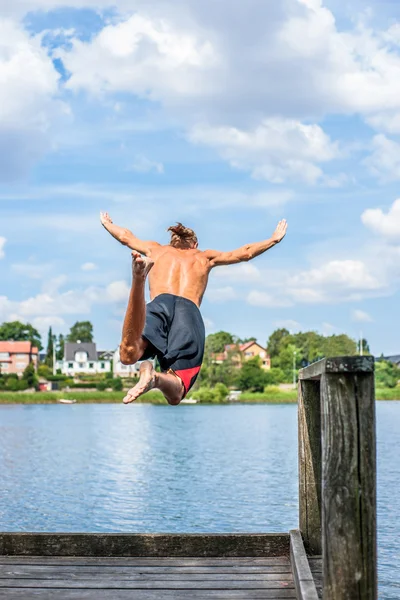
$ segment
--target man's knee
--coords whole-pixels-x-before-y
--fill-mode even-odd
[[[120,359],[122,364],[127,365],[132,365],[136,363],[140,359],[143,354],[143,348],[137,345],[128,346],[121,344],[120,349]]]
[[[168,398],[167,400],[169,404],[175,406],[179,405],[182,399],[183,398],[176,396],[178,397],[172,398]]]

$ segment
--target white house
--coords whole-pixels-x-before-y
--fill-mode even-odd
[[[65,343],[64,350],[64,359],[56,362],[56,368],[61,370],[62,374],[73,376],[79,374],[90,374],[105,373],[111,370],[111,360],[107,358],[99,358],[96,348],[96,343],[76,342],[78,343]]]
[[[139,375],[140,366],[141,362],[137,362],[136,364],[132,365],[123,365],[120,359],[119,346],[114,353],[113,362],[113,373],[114,377],[134,377]],[[155,361],[151,360],[149,361],[154,363]]]

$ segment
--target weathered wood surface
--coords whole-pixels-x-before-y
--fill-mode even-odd
[[[93,565],[106,566],[158,567],[187,567],[199,568],[210,567],[226,567],[233,568],[239,565],[242,567],[260,567],[282,565],[289,568],[290,564],[289,556],[275,557],[242,557],[238,562],[238,558],[223,558],[217,557],[211,558],[177,557],[173,558],[167,557],[75,557],[53,556],[8,556],[0,555],[0,565],[43,565],[48,566],[52,565],[67,566],[89,566]]]
[[[338,374],[345,373],[374,373],[374,358],[370,356],[353,356],[347,357],[327,358],[310,365],[299,372],[299,379],[303,380],[319,378],[325,373],[334,373]]]
[[[283,556],[289,554],[289,534],[109,534],[27,533],[0,533],[0,555],[73,556],[88,556],[173,557],[264,557]]]
[[[290,565],[281,567],[269,566],[266,575],[266,569],[262,567],[205,567],[138,567],[134,566],[130,567],[88,566],[62,566],[63,576],[91,578],[96,577],[101,573],[102,577],[113,577],[117,575],[122,578],[136,579],[140,580],[144,578],[153,579],[160,578],[167,574],[170,579],[179,578],[183,575],[190,575],[192,580],[212,578],[227,579],[233,574],[237,576],[242,575],[249,579],[257,579],[266,577],[272,579],[279,579],[281,574],[291,573]],[[12,577],[25,578],[37,577],[41,571],[45,572],[47,578],[59,578],[60,566],[24,565],[1,565],[0,570],[0,578],[8,578]]]
[[[223,600],[242,599],[297,599],[288,557],[265,559],[240,558],[236,559],[165,559],[125,558],[113,559],[113,564],[100,564],[110,559],[93,559],[82,557],[66,559],[54,557],[46,565],[46,557],[1,557],[0,570],[0,599],[17,600],[41,599],[64,600],[126,600],[134,598],[138,600],[185,599],[219,599]]]
[[[309,557],[309,563],[317,591],[319,600],[323,600],[322,583],[322,557]]]
[[[188,590],[107,590],[79,589],[75,590],[69,589],[15,589],[0,590],[0,600],[165,600],[252,600],[297,600],[294,589],[270,590]]]
[[[299,465],[299,516],[300,530],[308,553],[316,555],[322,553],[321,522],[321,480],[322,476],[321,453],[321,418],[320,381],[310,380],[300,380],[298,386],[298,427]]]
[[[324,574],[323,578],[324,600],[375,600],[377,596],[376,527],[376,458],[374,373],[348,374],[339,374],[324,373],[321,380],[322,416],[322,530]]]
[[[298,600],[318,600],[318,596],[313,577],[309,565],[302,538],[300,531],[296,530],[290,532],[290,553],[293,576]]]

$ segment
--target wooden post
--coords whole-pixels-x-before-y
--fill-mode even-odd
[[[298,420],[299,436],[299,511],[300,529],[307,552],[312,555],[322,555],[321,522],[321,478],[322,474],[321,459],[321,420],[320,397],[320,380],[299,380]]]
[[[299,415],[300,455],[300,527],[309,551],[318,548],[318,514],[321,514],[323,569],[323,600],[377,600],[376,511],[376,456],[374,362],[372,357],[344,357],[324,360],[314,364],[300,372]],[[321,406],[321,456],[322,486],[319,488],[318,461],[318,406]],[[320,380],[320,401],[317,393]],[[321,494],[320,505],[318,499],[319,489]]]
[[[324,600],[375,600],[377,596],[376,551],[376,477],[375,406],[373,373],[351,375],[323,374],[322,379],[323,430],[322,445],[322,466],[323,494],[322,498],[323,544]]]

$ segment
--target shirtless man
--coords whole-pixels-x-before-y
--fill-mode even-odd
[[[263,242],[248,244],[234,251],[199,250],[195,232],[179,223],[167,230],[171,232],[171,244],[163,245],[153,241],[142,241],[127,229],[115,225],[107,213],[100,213],[101,223],[110,234],[121,243],[133,250],[133,280],[123,328],[120,350],[120,359],[123,364],[131,365],[141,360],[139,383],[128,392],[123,400],[126,405],[153,388],[161,390],[169,404],[178,405],[194,384],[200,370],[204,353],[205,331],[199,308],[207,285],[210,272],[214,267],[248,261],[262,254],[280,242],[286,234],[287,224],[285,220],[280,221],[271,238]],[[145,305],[145,283],[149,274],[151,302]],[[162,372],[156,372],[148,358],[158,357]]]

